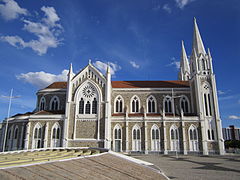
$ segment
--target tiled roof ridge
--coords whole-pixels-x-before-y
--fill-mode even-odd
[[[173,80],[139,80],[137,81],[112,81],[111,83],[113,88],[142,88],[146,87],[145,88],[170,87],[189,87],[189,81]],[[56,88],[65,89],[67,88],[67,81],[57,81],[59,82],[54,82],[45,88],[43,89],[52,89]]]

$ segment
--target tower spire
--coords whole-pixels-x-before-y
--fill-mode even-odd
[[[181,46],[182,44],[181,57],[180,68],[179,79],[182,80],[189,80],[190,70],[189,63],[186,52],[184,45],[184,41],[182,41]]]
[[[73,72],[72,63],[70,63],[69,72],[68,74],[72,74]]]
[[[194,18],[194,25],[193,40],[193,46],[192,48],[196,50],[197,55],[201,54],[199,53],[205,54],[206,54],[206,53],[203,43],[198,27],[195,16]]]

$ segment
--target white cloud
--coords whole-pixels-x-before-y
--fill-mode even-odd
[[[180,7],[178,8],[182,9],[187,5],[192,2],[196,0],[175,0],[177,7]]]
[[[41,9],[44,13],[45,11],[45,14],[46,18],[43,18],[43,21],[47,24],[52,27],[57,26],[58,26],[60,25],[55,22],[58,22],[60,19],[57,14],[55,9],[52,7],[47,7],[43,6]]]
[[[52,7],[44,7],[44,5],[41,9],[45,14],[45,15],[44,19],[43,17],[40,22],[34,22],[27,20],[23,20],[24,24],[23,29],[24,30],[35,35],[38,38],[27,42],[22,39],[21,37],[17,36],[2,36],[1,35],[0,40],[7,42],[11,45],[18,48],[26,48],[26,47],[30,48],[35,51],[38,55],[42,55],[47,53],[48,48],[57,48],[61,41],[61,39],[59,39],[59,35],[62,33],[63,29],[61,25],[57,23],[60,19],[56,13],[55,9]]]
[[[172,10],[169,5],[170,4],[164,4],[163,8],[162,9],[166,11],[166,12],[170,14],[172,11]]]
[[[234,120],[240,120],[240,116],[232,115],[231,115],[227,118]]]
[[[236,97],[232,95],[228,96],[220,97],[218,99],[222,101],[223,100],[227,100],[234,99]]]
[[[140,68],[140,64],[139,66],[135,61],[130,61],[130,63],[132,66],[133,67],[137,69]]]
[[[0,13],[3,18],[8,21],[9,20],[17,19],[19,16],[20,15],[27,15],[28,13],[28,11],[26,9],[22,8],[18,5],[18,3],[13,0],[2,0],[4,4],[0,4]]]
[[[93,65],[97,68],[104,74],[106,73],[107,67],[107,63],[105,63],[101,61],[97,60],[99,61],[94,62]],[[120,70],[121,68],[121,66],[120,66],[116,63],[109,62],[111,75],[115,75],[116,71]]]
[[[221,95],[225,94],[227,93],[221,90],[218,90],[218,94]]]
[[[171,60],[173,61],[171,63],[166,65],[167,66],[174,66],[178,69],[180,69],[180,61],[177,61],[173,56]]]
[[[33,85],[38,87],[41,88],[47,87],[49,85],[54,82],[61,81],[66,81],[67,79],[68,70],[64,69],[61,73],[61,74],[56,75],[54,74],[43,72],[45,71],[35,72],[21,73],[21,74],[16,76],[16,77],[18,80],[22,80]]]

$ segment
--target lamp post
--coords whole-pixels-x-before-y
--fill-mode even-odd
[[[175,98],[179,98],[183,97],[181,95],[179,96],[174,96],[173,89],[172,87],[172,97],[171,95],[172,103],[173,114],[174,122],[174,126],[175,124],[175,111],[174,100]],[[177,148],[178,146],[179,147],[179,131],[177,135],[177,131],[174,130],[174,135],[177,139],[178,141],[178,145],[177,147],[176,147],[176,139],[175,139],[174,143],[175,148],[176,152],[176,158],[178,158],[178,151],[177,153],[178,149],[178,148]]]
[[[8,122],[10,115],[10,111],[11,107],[12,99],[21,97],[19,96],[13,96],[13,89],[11,89],[10,96],[1,96],[1,98],[5,98],[9,99],[8,113],[7,116],[5,129],[3,143],[3,148],[2,150],[4,153],[5,149],[6,139],[8,127]]]

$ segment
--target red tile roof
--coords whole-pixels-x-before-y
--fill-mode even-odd
[[[112,87],[115,88],[182,88],[189,87],[189,82],[187,81],[179,81],[175,80],[177,81],[112,81]]]
[[[177,81],[112,81],[112,87],[115,88],[182,88],[189,87],[189,82],[187,81],[181,81],[175,80]],[[52,89],[54,88],[59,89],[63,88],[66,89],[67,87],[67,82],[55,82],[53,83],[44,89]]]
[[[62,89],[60,88],[66,89],[67,87],[67,82],[62,82],[64,81],[60,82],[55,82],[51,84],[45,88],[43,89]]]
[[[39,111],[33,114],[36,115],[48,115],[61,114],[65,114],[65,111],[63,110],[55,111],[51,111],[41,110],[43,111]]]

